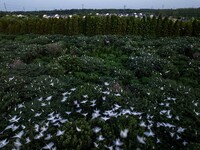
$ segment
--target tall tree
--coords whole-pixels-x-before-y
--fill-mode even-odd
[[[186,22],[185,21],[184,28],[185,29],[184,32],[185,30],[184,35],[187,36],[192,36],[193,29],[192,26],[192,22],[188,22],[190,21]]]
[[[162,16],[160,15],[157,20],[156,31],[156,35],[158,36],[162,36]]]
[[[3,33],[3,25],[1,21],[0,22],[0,33]]]
[[[180,24],[179,20],[176,20],[176,21],[173,28],[173,35],[176,36],[180,36]]]
[[[156,29],[157,23],[156,16],[153,16],[153,18],[151,18],[150,27],[151,32],[150,32],[152,36],[156,36]]]
[[[200,36],[200,21],[196,19],[192,22],[193,33],[192,31],[192,35],[194,36]]]
[[[127,34],[131,35],[133,30],[133,23],[131,17],[128,17],[127,19],[127,23],[126,34]]]
[[[105,34],[111,34],[111,17],[110,16],[106,16],[106,20],[105,29]]]
[[[169,20],[168,27],[168,36],[173,36],[173,32],[174,22],[171,20]]]
[[[168,36],[168,26],[169,22],[168,17],[165,17],[163,21],[162,19],[162,26],[161,35],[164,36]]]
[[[120,31],[119,21],[119,17],[118,17],[114,15],[112,15],[111,18],[111,34],[118,34]]]

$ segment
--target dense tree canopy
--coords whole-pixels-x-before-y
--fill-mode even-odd
[[[200,20],[196,19],[186,21],[182,21],[177,19],[171,19],[167,17],[162,17],[162,16],[150,18],[151,17],[136,18],[132,16],[126,17],[121,17],[113,15],[109,16],[94,16],[90,15],[86,16],[81,16],[76,15],[66,18],[59,18],[61,19],[51,18],[48,19],[44,18],[32,17],[26,18],[8,17],[4,17],[0,18],[0,33],[11,34],[26,34],[30,33],[37,34],[53,34],[76,35],[90,35],[88,36],[97,35],[103,35],[107,34],[118,35],[128,35],[163,36],[200,36]]]

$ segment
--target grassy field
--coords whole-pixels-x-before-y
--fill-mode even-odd
[[[147,38],[139,36],[95,36],[91,37],[81,36],[69,36],[53,35],[49,36],[27,35],[20,36],[4,35],[0,35],[0,148],[5,149],[59,149],[138,149],[200,149],[200,85],[200,39],[191,37],[163,38]]]

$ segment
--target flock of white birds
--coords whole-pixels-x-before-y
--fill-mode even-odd
[[[90,117],[90,119],[100,119],[106,122],[113,117],[117,118],[121,116],[134,116],[140,121],[138,127],[145,129],[144,135],[137,135],[137,141],[141,144],[146,144],[147,138],[156,138],[156,143],[161,143],[162,141],[156,136],[156,132],[153,127],[159,128],[161,127],[168,128],[169,133],[172,138],[176,138],[176,140],[183,140],[183,145],[187,145],[189,142],[182,139],[181,134],[185,132],[188,128],[179,127],[175,125],[170,122],[154,122],[154,116],[151,112],[147,113],[137,111],[137,109],[132,106],[125,108],[117,103],[115,103],[107,110],[99,110],[97,103],[98,99],[92,98],[86,93],[82,96],[83,100],[78,100],[68,101],[69,97],[78,89],[76,88],[72,88],[64,93],[63,92],[59,101],[55,100],[53,94],[45,97],[40,97],[28,103],[23,102],[23,103],[17,105],[14,109],[14,113],[9,115],[5,118],[7,125],[0,133],[2,135],[4,134],[9,135],[4,139],[0,139],[0,148],[5,148],[8,143],[13,143],[13,149],[19,149],[23,146],[35,140],[44,140],[45,145],[41,145],[41,149],[56,149],[56,144],[51,140],[53,136],[61,136],[65,134],[65,130],[61,128],[64,124],[69,122],[70,118],[75,114],[79,114],[83,117]],[[180,121],[179,116],[174,116],[171,112],[170,106],[176,103],[176,98],[167,97],[158,105],[165,108],[159,111],[159,115],[166,118],[170,119],[174,119]],[[114,149],[123,148],[123,144],[122,139],[129,138],[129,131],[128,127],[123,129],[119,129],[119,136],[117,139],[113,139],[113,145],[105,145],[105,148]],[[121,97],[123,93],[115,93],[109,90],[109,83],[105,81],[104,86],[108,88],[106,90],[98,89],[101,93],[103,95],[101,100],[105,103],[109,101],[108,95],[112,95],[116,97]],[[98,148],[98,143],[105,140],[105,137],[101,134],[99,134],[103,127],[95,126],[90,129],[97,135],[93,145]],[[60,103],[57,105],[71,105],[76,109],[67,110],[63,113],[59,113],[59,108],[53,107],[54,103]],[[89,105],[93,112],[85,112],[84,105]],[[30,128],[33,128],[35,134],[33,138],[29,137]],[[55,127],[56,131],[55,133],[48,132],[50,127]],[[81,133],[83,129],[76,125],[76,131]],[[194,106],[198,107],[198,103],[193,100]],[[14,77],[9,79],[9,81],[14,80]],[[198,115],[200,114],[194,110],[195,114]],[[25,142],[22,142],[21,138],[25,139]],[[148,92],[147,95],[151,95]]]

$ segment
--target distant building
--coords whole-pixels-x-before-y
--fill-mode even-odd
[[[54,18],[60,19],[59,18],[61,17],[57,14],[55,14]]]
[[[45,14],[43,16],[43,18],[49,19],[48,18],[50,17]]]
[[[19,18],[21,18],[25,16],[21,14],[20,14],[16,16]]]

